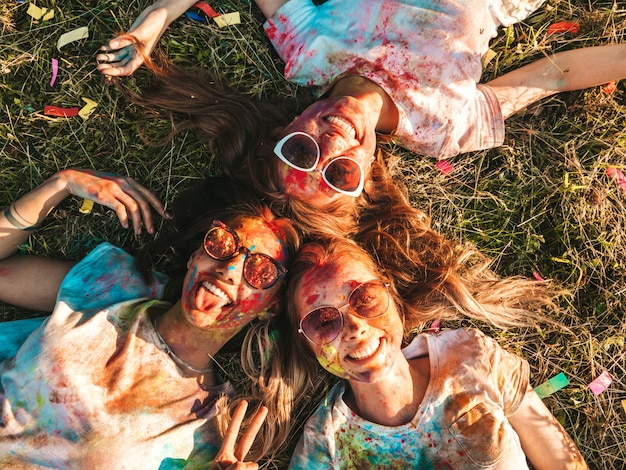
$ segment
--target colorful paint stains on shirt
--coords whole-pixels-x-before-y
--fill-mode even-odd
[[[357,1],[329,0],[317,7],[311,0],[289,0],[265,24],[266,33],[285,63],[285,77],[301,85],[318,87],[320,95],[343,75],[361,75],[378,84],[390,95],[398,107],[400,120],[395,132],[400,144],[419,154],[439,158],[445,158],[464,152],[500,146],[504,138],[504,123],[497,97],[487,85],[478,85],[482,72],[481,58],[488,50],[490,40],[497,35],[497,27],[521,21],[542,4],[544,0],[416,0],[406,1],[373,0]]]
[[[389,469],[423,468],[434,469],[465,469],[484,468],[508,470],[528,468],[518,437],[507,420],[520,406],[528,386],[529,367],[526,361],[504,350],[494,341],[476,330],[459,329],[419,335],[403,352],[408,359],[429,355],[431,378],[423,400],[414,418],[407,424],[395,427],[385,426],[370,422],[356,415],[343,401],[345,387],[343,383],[335,387],[306,424],[303,436],[293,455],[290,468],[295,469],[323,468],[348,469],[382,468]]]
[[[207,422],[215,414],[214,402],[220,394],[233,391],[229,383],[205,389],[193,378],[186,377],[161,348],[148,313],[149,307],[168,308],[167,304],[148,299],[161,291],[163,276],[152,286],[144,285],[134,268],[132,256],[106,243],[98,247],[71,270],[63,281],[54,312],[24,343],[14,359],[3,362],[0,367],[1,393],[0,468],[32,468],[41,465],[52,468],[77,469],[97,468],[142,469],[179,468],[188,459],[198,455],[203,459],[211,458],[218,451],[220,440],[216,432]]]

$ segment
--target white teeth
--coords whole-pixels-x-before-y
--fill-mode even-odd
[[[356,360],[361,360],[372,356],[378,349],[380,345],[380,339],[372,342],[362,349],[353,353],[349,355],[350,358]]]
[[[228,295],[222,290],[205,280],[202,284],[203,287],[215,295],[226,301],[226,305],[230,303],[230,299]]]
[[[356,131],[350,122],[343,118],[338,116],[330,116],[325,119],[332,124],[337,126],[346,131],[352,138],[356,138]]]

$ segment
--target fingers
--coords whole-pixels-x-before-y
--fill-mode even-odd
[[[234,455],[239,461],[243,461],[250,449],[268,413],[268,408],[262,405],[257,411],[252,419],[248,428],[242,436],[240,440]]]
[[[164,206],[154,194],[130,178],[117,175],[78,169],[67,169],[62,172],[67,182],[67,190],[72,194],[89,199],[114,210],[123,226],[127,229],[130,218],[134,231],[139,236],[143,224],[149,233],[154,234],[152,207],[163,217],[169,217],[165,212]]]
[[[229,455],[234,455],[235,446],[241,425],[245,416],[248,404],[248,401],[242,400],[238,405],[233,414],[233,416],[225,434],[220,453],[224,450]]]
[[[104,52],[97,55],[96,59],[99,63],[96,68],[104,74],[111,76],[126,76],[130,75],[142,65],[143,59],[135,50],[132,43],[122,48],[114,50],[105,45],[100,49]]]
[[[142,222],[149,234],[154,234],[154,226],[151,207],[154,207],[160,215],[165,216],[164,207],[155,195],[145,188],[129,178],[125,178],[118,184],[121,191],[116,197],[121,203],[115,209],[123,225],[128,223],[128,217],[129,215],[135,232],[138,236],[141,232]]]
[[[244,420],[248,405],[247,401],[244,400],[239,403],[234,412],[231,421],[225,434],[222,446],[215,460],[216,464],[229,467],[236,464],[236,468],[255,469],[257,467],[256,463],[244,463],[243,461],[247,455],[256,437],[258,432],[266,417],[268,410],[265,406],[260,407],[253,417],[248,428],[241,437],[237,446],[237,438],[242,424]]]

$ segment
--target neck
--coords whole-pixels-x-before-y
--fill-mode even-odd
[[[333,96],[342,95],[355,97],[365,104],[369,109],[369,113],[375,126],[376,131],[383,133],[392,133],[396,128],[398,123],[399,117],[398,109],[392,99],[381,87],[370,80],[357,75],[349,75],[337,81],[330,91],[329,96]]]
[[[429,381],[429,364],[428,357],[420,358],[408,361],[403,356],[397,359],[392,369],[384,379],[374,383],[368,383],[349,380],[350,393],[346,397],[345,401],[358,415],[372,422],[388,426],[397,426],[405,424],[411,421],[415,415],[424,396]]]
[[[155,326],[162,339],[177,357],[196,369],[206,369],[211,367],[212,359],[219,351],[239,330],[203,329],[195,326],[186,321],[182,313],[180,301],[163,314],[158,317]],[[198,373],[178,364],[191,375],[198,375]]]

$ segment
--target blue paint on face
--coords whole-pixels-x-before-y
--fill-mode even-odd
[[[192,285],[194,284],[194,280],[197,275],[198,271],[198,270],[197,266],[194,266],[192,271],[190,275],[190,279],[185,289],[187,293],[191,290]]]

